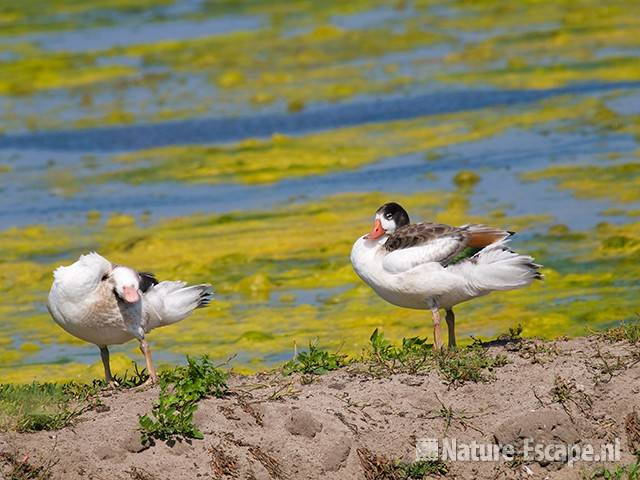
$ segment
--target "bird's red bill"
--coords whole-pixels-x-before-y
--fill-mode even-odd
[[[385,234],[385,230],[383,228],[380,220],[376,219],[374,223],[374,225],[371,231],[365,238],[370,239],[374,240],[380,237]]]

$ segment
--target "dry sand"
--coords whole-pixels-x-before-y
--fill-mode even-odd
[[[634,423],[633,409],[640,411],[640,358],[628,343],[610,343],[595,337],[547,342],[534,354],[533,341],[511,342],[490,347],[492,354],[506,353],[511,363],[497,369],[493,381],[451,387],[435,371],[425,375],[398,374],[378,379],[368,374],[366,366],[355,365],[311,379],[299,376],[284,377],[275,373],[231,377],[229,394],[221,399],[203,399],[194,419],[206,438],[169,446],[163,443],[144,449],[139,442],[138,416],[149,411],[159,389],[105,392],[103,399],[108,409],[87,412],[74,421],[72,426],[59,431],[26,434],[0,433],[0,448],[34,464],[50,463],[52,479],[192,479],[199,478],[278,479],[314,479],[335,480],[389,478],[376,473],[376,465],[391,459],[414,461],[416,437],[456,438],[458,442],[517,443],[526,437],[558,443],[589,442],[599,444],[620,438],[623,464],[635,461],[630,448],[640,440],[640,425]],[[564,463],[456,462],[448,462],[448,478],[511,478],[548,479],[582,478],[603,464],[581,462],[571,468]],[[557,401],[553,388],[564,385],[569,397],[563,404]],[[454,412],[448,422],[440,413],[444,406]]]

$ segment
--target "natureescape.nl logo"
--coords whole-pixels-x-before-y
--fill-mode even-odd
[[[613,443],[608,443],[595,446],[589,443],[576,444],[554,443],[537,443],[531,438],[525,438],[520,448],[510,444],[481,443],[474,440],[470,442],[460,442],[454,438],[445,438],[440,440],[436,438],[417,438],[416,443],[416,460],[437,461],[435,460],[481,462],[510,461],[517,459],[524,461],[549,462],[562,462],[571,467],[578,461],[591,462],[615,462],[620,460],[620,440],[616,437]]]

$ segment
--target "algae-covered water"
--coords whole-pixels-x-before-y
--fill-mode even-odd
[[[545,267],[546,280],[526,290],[494,294],[458,307],[458,339],[487,338],[522,323],[525,335],[579,335],[637,317],[640,242],[640,7],[636,1],[503,2],[499,1],[298,2],[170,0],[119,1],[37,0],[0,4],[0,378],[0,382],[97,377],[101,369],[96,348],[72,338],[53,323],[44,307],[53,269],[95,249],[113,261],[153,272],[160,278],[214,283],[217,301],[181,323],[149,335],[159,363],[180,363],[186,354],[208,353],[221,361],[235,355],[231,363],[240,371],[256,370],[290,358],[295,347],[319,337],[321,345],[348,353],[360,353],[373,329],[382,327],[389,338],[429,334],[431,319],[426,312],[399,309],[383,302],[356,278],[347,259],[353,241],[368,230],[374,210],[390,199],[405,205],[414,219],[459,224],[481,221],[518,231],[513,248],[533,254]],[[121,372],[140,359],[135,342],[114,348],[113,365]]]

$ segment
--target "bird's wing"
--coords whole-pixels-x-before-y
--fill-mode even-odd
[[[404,272],[422,264],[436,262],[445,265],[467,246],[470,236],[467,227],[453,227],[448,225],[431,223],[418,223],[399,228],[387,241],[384,245],[385,249],[388,253],[383,259],[383,268],[390,273],[397,273]]]
[[[443,224],[427,223],[420,223],[402,227],[389,237],[384,246],[388,252],[383,261],[383,268],[391,273],[398,273],[407,271],[417,266],[432,262],[436,262],[445,267],[475,254],[487,246],[504,240],[515,233],[504,229],[478,224],[473,224],[456,227]]]
[[[143,296],[143,314],[146,324],[146,331],[162,326],[177,322],[185,318],[195,309],[207,306],[213,297],[213,291],[211,285],[207,284],[188,286],[184,281],[164,281],[150,287]]]

